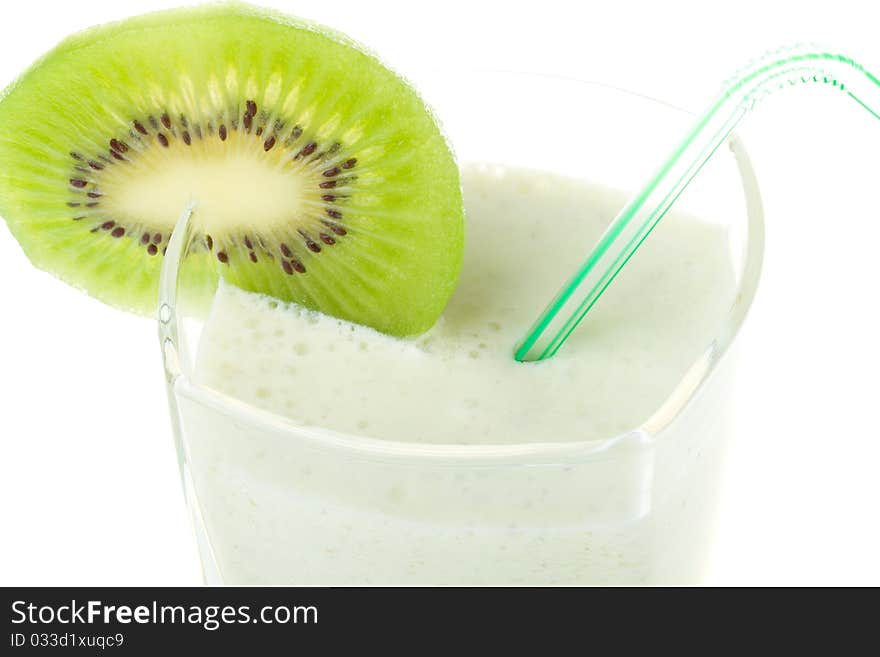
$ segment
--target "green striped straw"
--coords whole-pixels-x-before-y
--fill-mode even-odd
[[[769,53],[746,67],[725,84],[723,93],[698,119],[692,128],[646,185],[629,201],[615,218],[580,268],[560,290],[516,347],[514,356],[517,361],[539,361],[553,356],[582,320],[697,173],[759,99],[779,89],[815,82],[843,92],[880,120],[876,108],[880,109],[880,80],[848,56],[811,47],[799,46]]]

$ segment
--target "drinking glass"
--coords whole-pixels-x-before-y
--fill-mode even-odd
[[[336,432],[269,413],[193,380],[193,366],[213,289],[212,282],[194,285],[187,275],[188,255],[200,239],[190,222],[180,221],[163,264],[159,324],[173,426],[186,500],[192,516],[207,583],[329,585],[684,584],[700,582],[708,565],[725,448],[730,432],[729,386],[735,365],[731,345],[754,298],[763,256],[763,216],[756,178],[741,140],[733,135],[676,202],[675,209],[722,224],[728,238],[736,282],[725,318],[663,402],[638,425],[621,434],[562,443],[550,432],[538,433],[526,444],[418,444]],[[652,99],[605,85],[555,77],[497,72],[426,73],[418,87],[441,118],[460,163],[490,163],[548,171],[622,190],[636,190],[691,124],[692,115]],[[437,406],[423,420],[445,413]]]

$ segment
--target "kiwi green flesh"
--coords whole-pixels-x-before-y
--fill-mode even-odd
[[[190,201],[195,201],[196,257],[192,265],[243,288],[268,294],[396,335],[419,334],[436,322],[455,286],[463,250],[463,210],[457,166],[435,120],[415,91],[374,57],[340,35],[298,20],[237,4],[168,11],[104,26],[73,36],[37,62],[0,98],[0,213],[32,262],[111,305],[142,313],[155,312],[159,271],[175,220]]]

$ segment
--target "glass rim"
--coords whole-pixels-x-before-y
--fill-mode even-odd
[[[538,465],[598,458],[618,446],[643,446],[657,440],[688,406],[715,370],[738,334],[755,296],[762,266],[764,246],[764,218],[757,178],[741,138],[733,132],[727,142],[736,163],[745,202],[747,234],[742,262],[742,274],[727,314],[713,337],[658,408],[640,424],[624,432],[605,437],[562,442],[484,443],[467,444],[406,442],[343,432],[313,425],[304,425],[290,418],[262,409],[193,381],[181,362],[178,349],[179,317],[175,310],[180,259],[188,242],[189,224],[187,211],[173,231],[166,258],[162,262],[158,313],[160,340],[168,385],[176,392],[184,392],[199,402],[261,428],[282,432],[321,448],[339,450],[368,459],[426,460],[434,464],[513,465]],[[569,84],[588,85],[603,92],[621,95],[670,110],[682,116],[697,116],[691,112],[650,96],[605,83],[558,75],[501,70],[469,69],[465,71],[430,71],[431,74],[457,75],[511,76]]]

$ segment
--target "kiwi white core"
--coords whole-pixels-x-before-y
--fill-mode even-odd
[[[145,150],[125,166],[109,167],[101,178],[101,188],[107,212],[121,224],[171,227],[184,208],[193,200],[198,207],[197,218],[205,230],[216,235],[240,233],[246,225],[259,225],[262,234],[270,234],[276,229],[289,229],[292,223],[304,227],[312,226],[322,218],[322,202],[318,193],[321,176],[320,164],[294,160],[289,151],[265,152],[264,141],[231,130],[227,139],[194,140],[190,146],[177,139],[164,148],[157,145]]]

